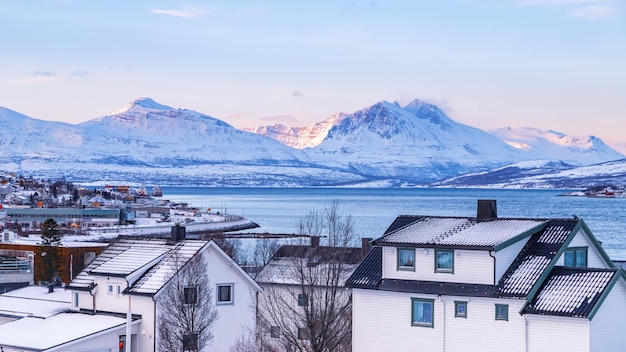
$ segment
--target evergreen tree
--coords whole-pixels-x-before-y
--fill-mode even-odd
[[[41,253],[43,266],[40,272],[42,277],[52,283],[59,269],[61,263],[62,255],[60,247],[61,245],[61,238],[59,232],[59,227],[54,219],[47,219],[40,225],[41,231]]]

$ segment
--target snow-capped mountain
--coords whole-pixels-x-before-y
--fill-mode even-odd
[[[581,137],[568,136],[562,133],[550,130],[545,132],[531,127],[515,128],[507,127],[491,131],[489,132],[506,143],[514,147],[525,151],[532,156],[533,159],[542,159],[554,161],[562,161],[570,164],[579,166],[595,164],[620,159],[625,156],[611,148],[598,138],[593,136]]]
[[[288,146],[298,149],[308,148],[318,146],[326,137],[329,130],[344,119],[347,115],[343,113],[337,113],[332,115],[328,118],[321,122],[316,123],[313,125],[302,127],[290,127],[280,124],[275,124],[271,126],[263,126],[252,128],[243,128],[243,130],[266,136]]]
[[[532,152],[514,147],[486,132],[454,122],[435,106],[416,100],[403,107],[396,103],[380,102],[351,114],[336,114],[312,126],[296,128],[281,126],[253,130],[257,133],[239,130],[219,119],[194,111],[169,107],[142,97],[122,109],[76,125],[34,119],[8,109],[0,108],[0,170],[41,177],[55,178],[62,177],[75,182],[131,180],[171,185],[250,186],[326,186],[370,185],[401,186],[422,185],[444,178],[456,177],[462,174],[485,171],[515,163],[537,160],[538,156],[552,161],[539,167],[545,172],[550,166],[561,170],[578,160],[578,165],[595,160],[604,161],[615,154],[599,140],[594,140],[590,149],[579,147],[584,158],[574,158],[575,150],[561,153],[558,146],[530,142],[518,136],[514,141],[527,144]],[[548,159],[540,150],[553,148]],[[512,179],[513,173],[499,173]]]
[[[324,141],[314,148],[304,150],[311,158],[323,160],[326,165],[335,165],[341,164],[359,172],[380,177],[389,177],[393,175],[401,175],[405,179],[415,182],[428,182],[442,178],[474,171],[483,170],[507,164],[512,160],[526,160],[524,153],[504,143],[490,134],[472,127],[454,122],[436,106],[415,100],[402,108],[398,103],[380,102],[372,106],[348,115],[330,130]]]

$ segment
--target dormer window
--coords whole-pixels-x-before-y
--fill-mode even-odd
[[[398,248],[397,253],[397,270],[406,270],[415,271],[415,249],[409,248]]]
[[[440,273],[454,273],[454,250],[435,250],[435,272]]]
[[[587,247],[578,247],[576,248],[569,248],[565,251],[564,256],[564,266],[569,267],[574,267],[587,268]]]

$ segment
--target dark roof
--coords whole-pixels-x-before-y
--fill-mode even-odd
[[[596,304],[601,298],[605,290],[609,287],[612,280],[618,273],[618,269],[601,269],[573,268],[555,267],[531,303],[526,306],[522,312],[524,314],[557,315],[556,316],[580,317],[587,318],[592,312]]]
[[[549,221],[546,227],[540,232],[532,236],[500,280],[497,288],[497,292],[500,296],[507,297],[526,297],[553,260],[560,249],[578,224],[579,219],[555,219]]]
[[[321,246],[297,245],[282,245],[274,255],[272,259],[291,258],[303,258],[309,260],[310,265],[314,265],[320,263],[325,263],[340,260],[346,264],[358,264],[369,251],[370,248],[356,247],[343,247]]]
[[[494,297],[495,286],[491,285],[443,282],[423,281],[408,280],[388,279],[383,279],[381,283],[378,287],[379,290],[414,293],[425,294],[452,295],[457,296],[480,297]]]
[[[377,246],[373,247],[357,268],[348,279],[346,282],[346,287],[359,288],[366,288],[377,289],[382,279],[382,247]]]

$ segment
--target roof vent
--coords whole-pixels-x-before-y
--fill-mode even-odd
[[[181,225],[177,224],[171,228],[171,235],[170,240],[174,242],[180,241],[185,239],[186,237],[186,228],[183,226],[179,226]]]
[[[497,209],[496,200],[480,200],[479,198],[477,206],[477,220],[482,221],[489,220],[497,218]]]

